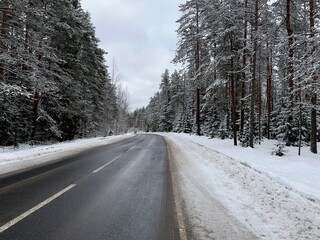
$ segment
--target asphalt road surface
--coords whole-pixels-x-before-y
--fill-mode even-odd
[[[0,178],[0,239],[16,240],[59,239],[94,240],[98,239],[113,240],[128,240],[132,239],[143,240],[162,239],[166,240],[179,239],[175,214],[171,180],[166,147],[165,143],[162,137],[154,135],[137,135],[137,136],[117,143],[95,148],[77,155],[41,167],[17,174]]]

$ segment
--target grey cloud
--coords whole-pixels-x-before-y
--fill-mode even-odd
[[[175,21],[179,18],[178,5],[182,3],[182,0],[164,0],[160,1],[146,0],[82,0],[82,7],[90,12],[97,36],[101,41],[101,47],[109,53],[107,57],[107,62],[109,65],[113,57],[116,58],[120,72],[123,75],[122,84],[127,87],[130,94],[131,108],[133,110],[138,107],[146,106],[150,98],[158,89],[160,82],[161,75],[167,67],[171,72],[175,67],[170,63],[174,56],[175,47],[177,40],[175,31],[177,27]]]

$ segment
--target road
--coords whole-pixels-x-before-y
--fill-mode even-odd
[[[77,155],[9,177],[0,178],[0,240],[29,239],[66,239],[89,240],[106,239],[110,240],[149,239],[179,239],[177,224],[175,219],[172,186],[169,168],[166,146],[162,137],[154,135],[138,135],[134,137],[117,143],[95,148]]]

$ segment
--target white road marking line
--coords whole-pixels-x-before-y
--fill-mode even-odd
[[[169,142],[167,145],[168,158],[169,162],[169,169],[171,176],[173,192],[173,196],[175,208],[176,210],[178,225],[179,230],[180,240],[188,240],[188,237],[186,227],[185,220],[182,208],[180,194],[179,192],[177,179],[174,171],[175,167],[174,159],[172,158],[173,154],[170,152],[172,151],[169,146]]]
[[[177,219],[179,228],[180,238],[182,240],[187,240],[188,238],[187,236],[185,222],[183,213],[181,203],[180,204],[181,200],[177,189],[177,187],[173,186],[173,191],[174,199],[177,215]],[[173,172],[172,175],[174,174]],[[174,176],[173,178],[175,178]],[[176,181],[175,179],[174,181]]]
[[[100,171],[104,168],[108,166],[108,165],[112,163],[119,158],[121,157],[119,156],[115,158],[109,162],[102,166],[93,171],[94,174],[99,172]]]
[[[6,230],[19,222],[25,218],[38,210],[49,203],[63,194],[71,189],[77,185],[75,184],[73,184],[71,185],[57,193],[51,197],[42,202],[24,213],[0,227],[0,233],[4,232]]]
[[[128,152],[135,148],[137,146],[134,146],[132,147],[128,150],[126,151]]]

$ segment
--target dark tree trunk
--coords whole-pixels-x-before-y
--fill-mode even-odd
[[[200,120],[200,89],[198,88],[196,92],[196,118],[197,131],[197,135],[199,136],[201,135]]]
[[[237,135],[236,112],[236,105],[235,88],[235,84],[234,75],[235,74],[231,73],[231,86],[232,104],[232,125],[233,131],[234,145],[237,146]],[[231,65],[233,68],[233,59],[230,61],[232,62]]]
[[[196,82],[197,86],[196,91],[196,119],[197,131],[197,135],[200,136],[201,135],[200,118],[200,75],[200,38],[199,33],[200,35],[199,24],[199,8],[197,3],[196,8],[196,25],[197,23],[196,29],[197,27],[196,32],[197,36],[196,37],[196,54],[195,52],[196,57],[195,61],[196,73]]]
[[[243,57],[242,61],[243,67],[242,79],[241,88],[241,104],[240,123],[240,130],[242,134],[244,129],[245,115],[245,105],[246,85],[246,75],[247,55],[247,39],[248,17],[248,0],[245,0],[244,3],[245,4],[244,9],[244,40]]]
[[[252,70],[252,76],[251,91],[250,120],[249,144],[249,145],[252,149],[254,146],[255,125],[255,111],[256,91],[256,75],[257,55],[257,44],[258,24],[259,4],[259,0],[255,0],[255,11],[254,32],[254,38],[253,49]]]
[[[237,146],[237,135],[236,116],[236,103],[235,88],[234,69],[234,59],[235,58],[231,57],[230,64],[230,70],[231,86],[231,90],[232,108],[232,116],[231,114],[232,122],[232,126],[234,142],[234,145]],[[230,36],[231,54],[233,53],[233,45],[232,36]]]
[[[293,61],[294,54],[293,43],[293,31],[291,27],[291,1],[293,0],[287,0],[286,9],[286,26],[288,37],[288,85],[290,101],[290,104],[292,107],[293,103],[293,80],[294,74]]]
[[[38,111],[41,98],[41,94],[39,90],[40,89],[36,89],[34,93],[34,98],[33,115],[33,123],[32,134],[31,136],[32,140],[35,140],[36,136],[36,134],[38,126],[38,115],[39,117]]]
[[[302,137],[302,96],[301,98],[302,93],[301,89],[301,85],[299,82],[299,91],[298,95],[299,103],[299,133],[298,150],[298,154],[300,157],[301,153]]]
[[[311,97],[311,122],[310,147],[311,152],[316,154],[317,152],[317,118],[316,120],[317,114],[317,92],[316,94],[317,88],[318,76],[315,70],[312,74],[312,78]],[[311,35],[310,36],[312,39],[311,44],[312,42],[312,56],[316,50],[314,36],[315,38],[315,19],[314,21],[315,2],[314,0],[310,0],[309,2],[310,6],[310,31]]]
[[[267,90],[266,88],[267,96],[267,138],[269,139],[271,138],[270,133],[271,118],[272,106],[272,51],[273,50],[269,49],[269,45],[267,41],[267,49],[268,53],[267,62]]]
[[[7,23],[8,17],[9,5],[8,0],[4,0],[3,2],[2,9],[2,18],[1,23],[0,40],[0,54],[4,53],[6,51],[6,47],[5,43],[1,40],[1,38],[3,39],[7,33]],[[3,80],[4,71],[4,67],[2,63],[0,63],[0,80]]]
[[[258,74],[259,72],[258,81],[257,97],[258,105],[258,130],[259,144],[261,144],[262,136],[261,122],[262,112],[262,91],[261,74],[261,61],[259,61]],[[261,55],[261,51],[259,51],[259,59],[262,59]]]

